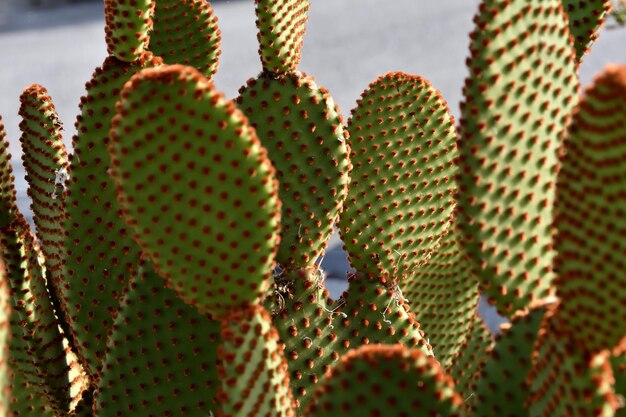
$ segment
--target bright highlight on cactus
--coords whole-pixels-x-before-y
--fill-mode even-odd
[[[220,53],[220,31],[212,7],[204,0],[105,0],[108,59],[96,70],[81,101],[73,154],[68,157],[61,141],[62,124],[44,87],[32,85],[21,94],[21,142],[37,234],[17,207],[8,143],[0,123],[0,417],[215,416],[436,416],[623,417],[626,388],[625,218],[626,68],[610,66],[579,99],[577,71],[581,58],[598,35],[608,1],[481,0],[471,41],[459,134],[443,96],[424,78],[395,71],[379,77],[364,91],[347,125],[329,93],[298,69],[309,4],[308,0],[255,0],[262,72],[243,87],[236,101],[229,101],[212,83]],[[330,300],[321,260],[335,225],[340,231],[352,266],[346,292]],[[475,310],[480,290],[512,322],[494,339]]]

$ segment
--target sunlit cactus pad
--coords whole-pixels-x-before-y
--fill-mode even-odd
[[[387,416],[390,410],[397,416],[463,416],[463,399],[454,391],[452,379],[446,375],[438,362],[417,349],[410,349],[401,345],[372,345],[353,350],[343,358],[341,364],[334,368],[327,380],[317,392],[309,408],[305,414],[310,417],[335,416]]]
[[[482,289],[501,314],[507,316],[550,294],[553,277],[553,209],[559,151],[571,111],[576,103],[578,84],[575,59],[568,29],[568,21],[559,0],[535,2],[487,0],[483,2],[475,19],[475,29],[471,35],[471,56],[468,61],[470,75],[465,84],[459,144],[460,159],[459,186],[460,223],[467,249],[478,273]]]
[[[451,365],[469,334],[479,297],[478,282],[469,267],[469,261],[465,258],[462,246],[454,223],[452,223],[427,263],[417,270],[414,276],[401,283],[402,292],[409,302],[422,329],[426,332],[437,358],[442,365],[446,369]]]
[[[598,37],[598,32],[604,23],[604,19],[611,7],[611,0],[563,0],[563,9],[567,12],[569,19],[569,26],[574,42],[577,58],[579,61],[588,52],[590,46]]]
[[[220,341],[220,323],[200,314],[196,309],[182,302],[171,289],[165,287],[163,279],[154,272],[150,264],[144,261],[138,268],[137,276],[133,278],[121,303],[121,309],[116,317],[108,343],[107,353],[103,363],[104,371],[98,386],[95,409],[98,416],[116,416],[134,413],[157,416],[190,414],[197,415],[209,415],[211,411],[216,409],[215,398],[220,383],[217,376],[217,347]]]
[[[620,341],[626,346],[626,240],[626,107],[626,66],[607,68],[586,91],[576,112],[565,148],[565,155],[558,181],[557,218],[558,237],[556,243],[557,255],[556,266],[558,274],[557,287],[558,295],[563,301],[558,314],[565,329],[590,351],[598,351],[616,346]]]
[[[225,312],[227,308],[256,302],[269,287],[269,279],[279,236],[280,202],[273,168],[255,133],[239,110],[214,89],[213,84],[193,68],[175,65],[140,72],[125,86],[113,125],[110,150],[112,158],[112,175],[116,182],[126,221],[132,227],[134,236],[154,264],[156,269],[185,301],[206,312],[217,314]]]
[[[257,132],[268,152],[269,157],[276,168],[280,187],[279,195],[282,202],[281,243],[276,260],[285,267],[311,265],[321,253],[333,230],[333,223],[337,218],[347,192],[349,169],[348,151],[345,141],[347,134],[344,129],[342,117],[328,92],[323,88],[317,86],[312,78],[300,73],[273,76],[263,73],[258,78],[249,80],[246,86],[241,89],[238,104]]]
[[[289,374],[286,361],[282,353],[283,347],[279,342],[278,331],[273,327],[269,313],[261,306],[256,305],[233,310],[222,322],[221,334],[223,343],[219,346],[219,366],[221,386],[218,400],[222,407],[220,415],[226,417],[255,416],[295,417],[295,403],[290,389]]]
[[[112,118],[121,89],[134,73],[145,67],[157,65],[162,61],[147,53],[131,65],[111,57],[107,58],[101,67],[95,70],[93,77],[87,84],[87,95],[81,99],[81,113],[77,120],[77,135],[73,139],[74,152],[71,159],[65,204],[66,218],[63,224],[64,229],[65,269],[67,276],[58,289],[77,345],[77,353],[88,373],[94,377],[104,356],[107,333],[112,324],[111,313],[117,310],[120,298],[130,276],[130,268],[134,266],[140,250],[130,236],[130,232],[119,217],[121,208],[116,199],[114,181],[107,175],[110,159],[107,149]]]
[[[149,40],[149,32],[152,27],[152,15],[154,10],[155,0],[104,0],[105,16],[106,25],[105,28],[107,47],[109,54],[124,62],[132,62],[138,59],[147,47]]]
[[[218,58],[221,52],[220,45],[221,33],[217,25],[217,19],[209,3],[205,0],[157,0],[153,21],[153,29],[150,33],[150,51],[163,58],[165,64],[181,64],[193,66],[209,79],[213,77],[218,68]]]
[[[455,182],[456,136],[453,119],[439,93],[423,78],[402,73],[389,73],[371,84],[361,97],[348,125],[351,151],[350,158],[353,165],[350,188],[339,226],[351,265],[360,272],[397,280],[414,274],[420,264],[426,260],[445,232],[454,206]]]
[[[301,51],[309,7],[309,0],[255,0],[258,32],[259,53],[264,70],[268,72],[279,74],[296,71],[301,57]]]

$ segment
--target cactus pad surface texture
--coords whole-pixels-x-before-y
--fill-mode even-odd
[[[63,145],[62,122],[45,87],[33,83],[20,96],[21,142],[35,229],[18,208],[8,139],[0,122],[0,417],[184,417],[453,416],[480,417],[623,417],[626,411],[626,65],[610,65],[584,90],[579,87],[578,68],[600,33],[610,2],[603,0],[481,0],[474,18],[460,120],[456,123],[441,92],[424,77],[399,71],[388,72],[367,85],[346,123],[329,91],[299,69],[310,2],[306,0],[254,1],[261,68],[230,101],[214,84],[222,41],[216,13],[206,0],[104,0],[106,39],[109,55],[87,83],[70,155]],[[322,262],[332,233],[339,232],[351,267],[346,292],[331,299]],[[481,295],[510,321],[493,336],[475,309]]]

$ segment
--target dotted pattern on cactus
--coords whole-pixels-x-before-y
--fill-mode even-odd
[[[484,1],[475,20],[475,29],[471,36],[471,56],[468,61],[470,75],[465,84],[459,144],[460,158],[459,187],[460,224],[468,252],[481,283],[481,288],[502,315],[509,316],[519,309],[550,294],[554,274],[552,267],[555,254],[553,247],[553,209],[559,151],[571,111],[576,102],[578,84],[575,61],[565,14],[559,0],[537,2],[507,1]]]
[[[415,274],[416,268],[427,260],[446,230],[455,203],[454,198],[456,187],[454,181],[456,152],[454,123],[440,94],[423,78],[402,73],[389,73],[370,85],[360,98],[348,124],[353,170],[349,193],[340,219],[339,228],[351,265],[361,272],[395,281]]]
[[[623,274],[626,267],[626,243],[623,238],[626,234],[626,161],[626,66],[607,68],[586,91],[575,113],[565,147],[565,155],[558,181],[557,217],[556,224],[558,231],[556,268],[559,275],[557,282],[557,295],[563,300],[559,315],[563,328],[572,335],[591,353],[622,343],[626,348],[626,335],[624,331],[626,320],[626,279]]]
[[[281,241],[276,260],[284,267],[304,267],[316,261],[333,231],[333,224],[337,217],[347,193],[349,165],[347,147],[345,143],[346,133],[343,126],[343,121],[338,109],[327,91],[317,86],[312,78],[300,73],[292,73],[276,77],[265,74],[250,80],[240,91],[237,103],[247,117],[268,150],[268,155],[277,171],[276,175],[280,184],[279,197],[282,202]]]
[[[104,0],[105,18],[105,28],[107,48],[109,55],[114,56],[121,61],[128,62],[133,62],[140,58],[147,47],[149,42],[149,31],[153,28],[152,16],[154,12],[155,1],[151,0]]]
[[[133,236],[154,263],[156,269],[185,301],[208,313],[218,315],[226,312],[228,308],[257,302],[269,287],[269,280],[279,238],[280,204],[274,170],[254,131],[239,110],[214,89],[213,85],[197,71],[189,67],[174,65],[140,72],[126,85],[113,124],[110,150],[112,158],[111,175],[115,179],[126,222],[133,230]]]
[[[161,57],[166,64],[182,64],[195,67],[206,77],[211,79],[218,69],[218,60],[220,53],[221,33],[217,25],[217,19],[212,8],[206,0],[158,0],[153,18],[153,27],[150,33],[150,50],[156,55]]]
[[[598,32],[604,23],[605,17],[611,9],[611,4],[610,0],[563,0],[563,9],[567,12],[569,19],[569,26],[571,34],[574,39],[574,45],[576,52],[577,59],[580,61],[584,55],[588,53],[590,45],[598,39]]]
[[[387,415],[389,409],[393,410],[394,415],[403,416],[417,415],[462,416],[463,399],[454,391],[452,379],[444,373],[438,362],[417,349],[409,349],[403,346],[384,347],[380,346],[364,346],[350,352],[333,371],[316,395],[306,414],[312,417],[344,415],[345,416],[360,416],[364,415],[377,416]]]
[[[259,44],[259,54],[264,70],[271,73],[280,74],[291,72],[297,69],[301,56],[301,51],[307,18],[307,13],[310,7],[309,0],[255,0],[258,32],[257,37]]]

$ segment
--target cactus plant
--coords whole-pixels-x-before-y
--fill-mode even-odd
[[[577,69],[609,10],[609,2],[482,0],[474,22],[461,120],[457,126],[441,93],[425,78],[397,71],[382,75],[366,88],[346,124],[328,91],[298,70],[309,5],[307,0],[255,0],[262,72],[245,84],[234,101],[226,98],[213,83],[220,53],[220,31],[211,6],[203,0],[105,0],[108,57],[88,82],[70,156],[63,146],[59,119],[46,89],[34,84],[21,94],[22,142],[36,233],[17,209],[7,138],[0,127],[0,415],[32,416],[209,415],[234,416],[402,415],[497,416],[623,416],[626,335],[623,205],[626,187],[626,66],[609,67],[580,95]],[[348,290],[334,300],[328,295],[320,259],[335,228],[341,235],[352,266]],[[475,310],[481,292],[510,322],[494,340]]]

